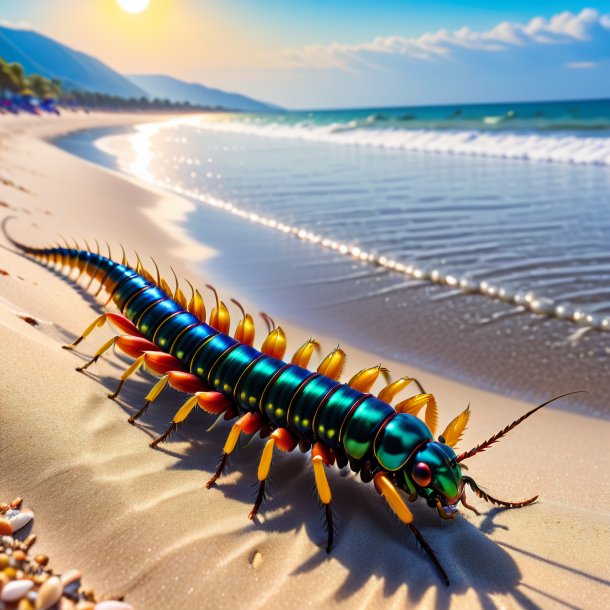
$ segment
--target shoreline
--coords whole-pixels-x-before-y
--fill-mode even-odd
[[[542,501],[523,511],[499,511],[477,501],[482,517],[468,514],[452,523],[441,523],[424,505],[414,508],[415,518],[452,577],[453,587],[445,591],[432,568],[370,489],[336,470],[329,476],[341,525],[335,551],[328,558],[319,547],[324,539],[315,502],[310,499],[311,474],[302,455],[283,455],[274,460],[273,497],[265,504],[261,520],[253,525],[246,519],[260,446],[256,441],[236,455],[231,474],[212,492],[202,489],[229,429],[220,426],[207,436],[201,432],[212,423],[204,416],[194,416],[160,452],[148,448],[149,437],[163,429],[181,400],[169,392],[136,427],[126,425],[126,415],[139,406],[151,380],[144,377],[129,383],[119,404],[107,401],[104,388],[116,385],[117,357],[105,358],[89,377],[73,372],[78,356],[59,350],[59,343],[83,330],[100,309],[91,299],[84,300],[67,280],[3,249],[0,320],[8,370],[4,372],[0,453],[4,467],[0,497],[23,496],[36,514],[40,541],[56,536],[47,551],[66,569],[77,563],[91,587],[101,593],[120,593],[137,608],[197,607],[202,604],[247,607],[254,603],[271,607],[301,606],[305,596],[315,605],[352,608],[374,603],[385,608],[415,601],[422,607],[472,608],[493,605],[520,607],[524,597],[542,608],[552,603],[592,607],[591,600],[607,601],[604,533],[609,526],[604,500],[610,466],[606,448],[610,422],[554,409],[544,410],[473,464],[471,472],[496,496],[517,499],[539,491]],[[169,276],[169,264],[201,285],[203,279],[191,268],[214,253],[192,251],[149,219],[161,208],[187,209],[183,199],[69,155],[45,141],[66,131],[151,120],[151,116],[86,116],[49,125],[36,118],[17,127],[0,116],[1,176],[27,192],[6,184],[0,185],[3,216],[18,214],[10,229],[18,239],[37,245],[54,241],[56,233],[110,236],[114,254],[120,242],[143,255],[152,254]],[[473,413],[462,449],[482,441],[532,406],[384,359],[395,375],[406,368],[438,397],[442,427],[470,401]],[[346,346],[349,374],[372,363],[374,355]],[[292,350],[310,336],[309,330],[290,326],[286,330]],[[33,327],[16,317],[5,301],[48,323]],[[87,354],[110,334],[100,331],[82,346]],[[582,455],[596,455],[595,469],[582,474]],[[328,350],[336,344],[336,337],[316,335]],[[129,554],[116,556],[125,537],[131,545]]]
[[[598,418],[608,418],[610,410],[604,397],[610,393],[610,379],[603,374],[607,355],[604,333],[565,319],[514,309],[512,303],[474,293],[465,293],[440,283],[408,278],[387,268],[379,268],[332,248],[324,248],[300,237],[286,225],[267,226],[261,213],[248,213],[229,203],[230,210],[203,195],[157,181],[142,161],[146,154],[133,156],[131,134],[83,135],[77,140],[78,152],[70,149],[76,144],[64,141],[60,147],[89,160],[89,154],[100,150],[114,160],[99,164],[140,185],[177,196],[191,205],[181,219],[162,225],[153,213],[150,218],[162,228],[172,228],[184,239],[206,244],[209,256],[191,264],[193,271],[220,285],[229,285],[236,297],[290,321],[293,326],[308,328],[346,341],[363,350],[379,354],[384,361],[415,362],[427,372],[532,403],[540,403],[553,396],[584,388],[590,392],[553,407]],[[133,162],[146,178],[133,175],[125,165]],[[346,279],[342,286],[328,284],[327,276]],[[264,288],[260,290],[252,279],[259,277]],[[291,268],[298,269],[299,277],[295,279]],[[281,265],[272,264],[277,257],[283,261]],[[136,136],[147,147],[148,139]],[[371,319],[373,310],[379,315]]]

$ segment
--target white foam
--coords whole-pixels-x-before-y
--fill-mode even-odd
[[[489,132],[473,130],[390,129],[363,128],[356,123],[336,123],[324,126],[307,123],[288,125],[276,122],[265,123],[237,118],[224,118],[216,116],[191,119],[199,128],[227,133],[246,134],[279,139],[292,139],[344,145],[373,147],[399,150],[489,157],[591,165],[610,166],[610,137],[573,135],[564,133],[543,133]]]

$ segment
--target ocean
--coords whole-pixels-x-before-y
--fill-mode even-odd
[[[182,194],[198,204],[184,227],[191,236],[218,250],[217,258],[205,270],[266,310],[377,351],[489,387],[522,396],[548,397],[558,378],[571,380],[557,391],[574,389],[574,374],[586,381],[608,366],[610,312],[610,100],[592,101],[297,112],[270,114],[210,114],[139,126],[130,132],[73,134],[61,139],[60,146]]]

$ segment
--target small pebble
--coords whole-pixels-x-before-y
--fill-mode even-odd
[[[132,606],[126,603],[112,600],[104,601],[99,603],[95,605],[95,610],[133,610]]]
[[[13,532],[13,527],[10,521],[4,517],[0,517],[0,535],[6,536],[7,535],[11,535]]]
[[[38,596],[36,602],[36,610],[47,610],[56,604],[62,598],[63,587],[60,578],[56,576],[52,576],[43,583],[38,592]]]
[[[14,559],[19,562],[25,561],[26,560],[26,556],[25,552],[20,549],[18,549],[14,551],[13,555],[13,559]]]
[[[62,586],[66,587],[70,585],[80,581],[82,576],[81,572],[76,569],[71,569],[64,573],[61,577]]]
[[[1,553],[0,556],[0,570],[2,570],[8,566],[9,564],[9,557],[6,553]]]
[[[20,508],[23,502],[23,498],[21,497],[17,497],[16,499],[11,502],[10,507],[16,509]]]
[[[0,600],[7,602],[15,602],[26,596],[29,591],[33,588],[34,584],[32,580],[14,580],[4,585],[0,596]]]
[[[33,511],[27,510],[22,510],[17,515],[9,519],[14,531],[16,532],[24,527],[33,519],[34,515]]]
[[[95,610],[95,605],[93,602],[87,601],[80,601],[76,606],[76,610]]]
[[[48,556],[41,554],[39,554],[35,556],[35,561],[39,564],[44,567],[48,564],[49,558]]]

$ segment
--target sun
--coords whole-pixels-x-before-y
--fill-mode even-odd
[[[147,8],[149,4],[150,0],[117,0],[117,2],[121,8],[125,11],[129,13],[135,14],[143,12]]]

